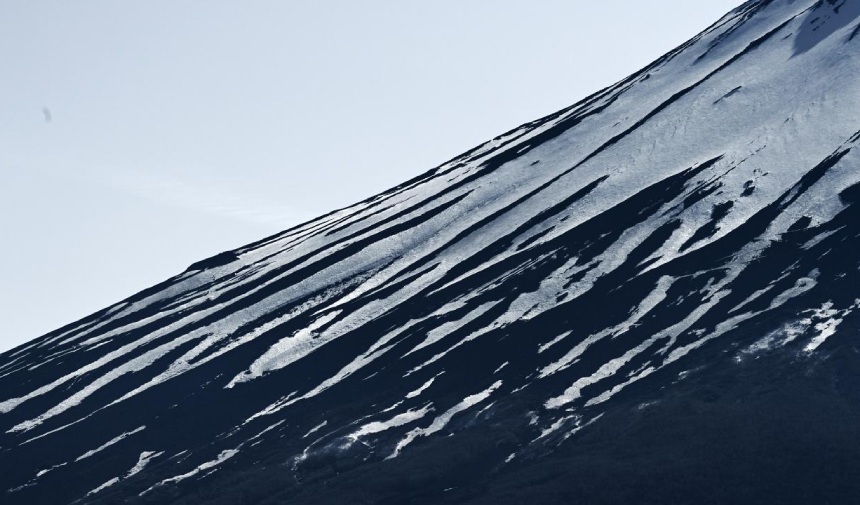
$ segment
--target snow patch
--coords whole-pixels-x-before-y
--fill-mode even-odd
[[[415,440],[418,436],[428,436],[442,430],[453,417],[457,414],[468,409],[473,406],[484,401],[490,397],[492,393],[502,385],[502,381],[497,381],[487,389],[479,393],[467,397],[446,412],[435,418],[431,425],[425,428],[417,428],[407,433],[405,438],[400,441],[391,455],[387,459],[391,459],[397,457],[404,448]]]

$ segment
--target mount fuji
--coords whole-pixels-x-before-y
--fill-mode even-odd
[[[382,194],[249,245],[193,264],[186,271],[106,309],[0,355],[0,502],[7,504],[495,504],[516,503],[661,504],[858,503],[860,496],[860,0],[755,0],[745,3],[686,43],[624,80],[547,117],[522,125]]]

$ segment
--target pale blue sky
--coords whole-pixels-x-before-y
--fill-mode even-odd
[[[121,2],[112,0],[66,1],[8,0],[0,3],[0,260],[0,352],[84,316],[181,271],[191,262],[244,244],[330,210],[358,201],[418,174],[510,128],[559,109],[630,74],[707,27],[741,0],[475,1],[226,1],[222,0]],[[50,108],[52,120],[47,123],[42,108]]]

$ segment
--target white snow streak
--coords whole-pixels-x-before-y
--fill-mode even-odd
[[[387,459],[396,458],[404,448],[420,436],[428,436],[443,429],[452,418],[457,414],[489,398],[492,393],[501,386],[502,381],[497,381],[487,389],[479,393],[469,396],[447,411],[434,419],[430,426],[423,428],[417,428],[407,433],[405,438],[400,441],[393,452]]]

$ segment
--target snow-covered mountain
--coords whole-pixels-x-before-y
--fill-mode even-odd
[[[245,247],[193,264],[187,271],[94,315],[0,355],[0,501],[5,504],[522,503],[857,503],[860,498],[860,143],[860,0],[753,0],[736,9],[688,42],[632,76],[564,110],[514,129],[392,190]]]

